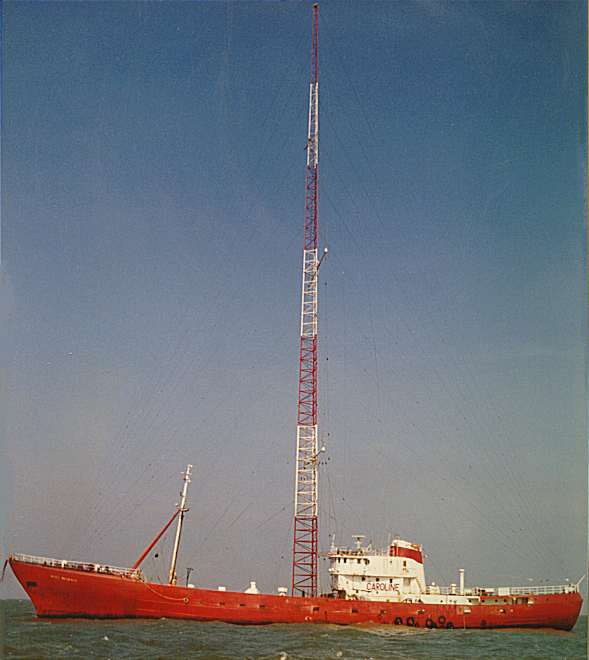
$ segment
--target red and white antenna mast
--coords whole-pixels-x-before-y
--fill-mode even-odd
[[[292,578],[292,593],[316,597],[318,582],[318,444],[317,344],[318,272],[320,261],[318,257],[318,28],[318,4],[313,4],[313,26],[311,56],[307,149],[303,263],[300,332],[300,349],[294,507],[294,532]]]

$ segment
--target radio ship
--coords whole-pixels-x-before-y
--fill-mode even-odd
[[[7,561],[30,598],[39,617],[134,618],[172,618],[247,624],[293,623],[386,624],[428,628],[467,628],[546,627],[570,631],[575,624],[582,606],[580,582],[554,586],[466,587],[464,570],[459,568],[457,584],[443,587],[425,583],[423,546],[396,538],[385,549],[375,549],[358,534],[354,547],[331,547],[327,553],[331,586],[327,593],[318,593],[318,460],[324,449],[318,442],[317,351],[318,271],[328,250],[318,251],[318,134],[319,130],[318,5],[313,5],[308,126],[306,154],[306,181],[300,335],[300,347],[291,590],[281,586],[276,593],[259,593],[255,581],[243,592],[178,585],[176,568],[192,468],[189,464],[184,474],[180,501],[171,517],[131,568],[11,553]],[[167,585],[149,581],[140,569],[143,562],[175,522],[176,528]]]

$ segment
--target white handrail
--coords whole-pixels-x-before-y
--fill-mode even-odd
[[[548,585],[509,587],[470,587],[464,591],[466,596],[478,596],[499,597],[517,595],[543,595],[565,593],[574,593],[579,591],[580,580],[578,584],[569,583],[561,585]],[[457,587],[438,586],[432,587],[428,585],[427,593],[431,594],[452,595],[458,595]]]
[[[511,595],[521,595],[532,594],[541,595],[561,593],[573,593],[578,592],[578,585],[576,584],[567,583],[562,585],[545,585],[521,587],[508,587],[509,593]]]
[[[15,553],[10,555],[10,558],[22,562],[64,569],[107,574],[112,574],[141,579],[142,575],[141,570],[94,563],[83,562],[36,556]]]

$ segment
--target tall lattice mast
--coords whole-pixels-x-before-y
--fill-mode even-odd
[[[319,265],[318,252],[318,69],[318,5],[314,3],[311,57],[306,171],[306,188],[300,334],[300,351],[294,506],[294,532],[292,578],[292,592],[312,596],[317,595],[318,571],[318,431],[317,418],[318,408],[317,385],[317,319],[318,285],[317,278]]]

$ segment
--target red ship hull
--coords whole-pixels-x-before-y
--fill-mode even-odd
[[[399,603],[351,600],[324,597],[310,598],[199,589],[150,583],[135,578],[33,564],[10,558],[10,564],[17,578],[31,599],[39,617],[132,618],[171,618],[204,621],[220,621],[239,624],[304,623],[358,624],[390,624],[445,628],[471,628],[544,627],[569,630],[575,625],[583,602],[579,593],[568,593],[530,596],[528,603],[454,605],[414,603]]]

